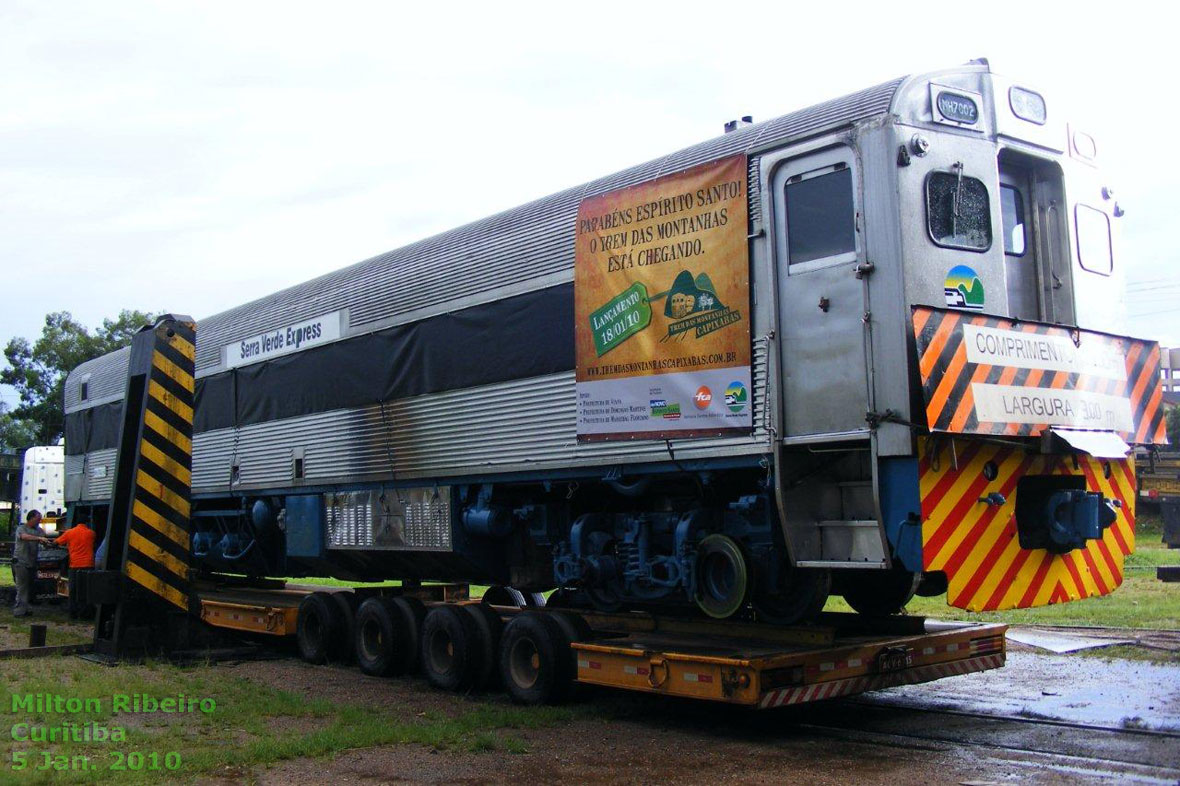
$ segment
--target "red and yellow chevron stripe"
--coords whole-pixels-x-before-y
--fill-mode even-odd
[[[1154,342],[1045,324],[915,305],[911,312],[928,425],[932,431],[1013,436],[1034,436],[1051,425],[1116,431],[1128,442],[1142,444],[1166,444],[1162,391],[1159,381],[1159,346]]]
[[[973,612],[1034,607],[1109,594],[1122,583],[1124,559],[1134,548],[1136,484],[1133,459],[1105,460],[1083,454],[1044,455],[1016,446],[988,443],[968,438],[920,437],[919,480],[922,510],[923,569],[945,572],[948,579],[947,604]],[[1023,550],[1018,541],[1015,517],[1016,487],[1022,476],[1052,474],[1085,476],[1086,488],[1122,502],[1115,523],[1105,530],[1102,540],[1090,540],[1085,547],[1059,556],[1041,549]],[[995,491],[1007,500],[999,506],[979,501]],[[989,480],[984,467],[994,464],[994,478]]]

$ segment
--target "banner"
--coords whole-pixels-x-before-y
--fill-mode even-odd
[[[743,154],[582,201],[576,227],[575,282],[575,320],[578,435],[580,441],[708,436],[752,429],[749,299],[747,160]]]

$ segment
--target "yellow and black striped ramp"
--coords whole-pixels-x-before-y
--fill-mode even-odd
[[[120,474],[131,487],[126,545],[122,570],[126,578],[163,600],[185,611],[189,611],[190,513],[194,387],[195,324],[186,318],[161,319],[151,330],[150,369],[135,383],[141,387],[143,406],[133,469]],[[147,363],[146,346],[139,353],[141,363]]]
[[[928,426],[933,431],[984,435],[1033,436],[1053,426],[1118,432],[1127,443],[1166,444],[1162,391],[1158,374],[1160,351],[1156,342],[1032,322],[1020,322],[1002,317],[922,306],[912,308],[912,322]]]

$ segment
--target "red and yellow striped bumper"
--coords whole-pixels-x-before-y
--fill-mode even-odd
[[[1133,551],[1136,489],[1133,459],[1111,460],[1094,458],[1085,454],[1043,455],[1012,446],[946,436],[920,438],[919,481],[922,511],[923,570],[945,572],[948,579],[947,601],[952,606],[972,611],[1035,607],[1108,594],[1122,583],[1124,558]],[[1059,555],[1041,549],[1023,550],[1018,541],[1015,514],[1017,484],[1024,475],[1084,475],[1086,488],[1122,502],[1115,522],[1105,530],[1101,540],[1089,540],[1084,548]],[[996,491],[1006,500],[999,506],[980,501]],[[994,464],[994,480],[986,478],[985,465]]]

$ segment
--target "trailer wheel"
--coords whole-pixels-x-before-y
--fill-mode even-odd
[[[885,616],[900,613],[913,597],[921,580],[921,573],[914,573],[903,570],[890,570],[860,573],[853,577],[843,577],[841,581],[843,598],[855,611],[866,616]]]
[[[415,642],[412,629],[406,617],[392,599],[379,596],[366,599],[357,610],[355,625],[355,649],[357,662],[362,672],[372,676],[391,676],[406,672],[413,662],[414,653],[411,647]]]
[[[504,685],[514,703],[530,705],[556,704],[569,694],[573,677],[572,656],[568,642],[558,623],[541,613],[520,613],[505,626],[499,654],[500,673]]]
[[[461,691],[472,687],[478,675],[480,651],[476,626],[470,615],[451,605],[436,606],[427,613],[423,627],[421,646],[421,668],[428,681],[435,687],[450,691]]]
[[[308,663],[323,664],[334,654],[336,644],[341,634],[341,626],[336,604],[328,593],[316,592],[308,595],[301,601],[297,617],[296,630],[297,643],[301,657]]]
[[[416,597],[410,596],[400,596],[393,599],[393,603],[401,612],[406,625],[406,638],[407,644],[405,650],[407,656],[404,673],[416,673],[419,665],[420,645],[424,621],[427,613],[427,609],[422,601]]]
[[[749,573],[744,553],[736,541],[726,535],[715,533],[707,536],[698,544],[696,565],[697,579],[696,603],[703,612],[713,618],[728,618],[737,612],[745,605],[749,588]]]
[[[575,613],[563,611],[557,611],[547,615],[561,628],[565,641],[565,647],[568,651],[568,667],[569,678],[564,684],[556,698],[558,702],[563,702],[575,696],[578,686],[575,680],[577,673],[577,652],[572,648],[572,644],[591,640],[594,635],[592,629],[583,617]]]
[[[490,605],[521,608],[527,605],[526,599],[522,593],[514,588],[501,585],[493,585],[487,589],[481,598],[481,602]]]
[[[330,651],[329,655],[332,660],[343,663],[350,663],[355,661],[355,618],[358,605],[358,601],[354,593],[349,592],[328,593],[336,609],[339,625],[339,634],[330,643]]]
[[[475,677],[472,686],[475,690],[484,690],[495,687],[499,677],[497,661],[504,625],[499,615],[483,604],[467,604],[460,608],[470,616],[475,625],[476,637]]]
[[[754,592],[753,605],[759,619],[777,625],[790,625],[810,620],[821,612],[831,591],[831,572],[825,569],[788,568],[779,571],[778,580],[774,582],[759,580]]]

